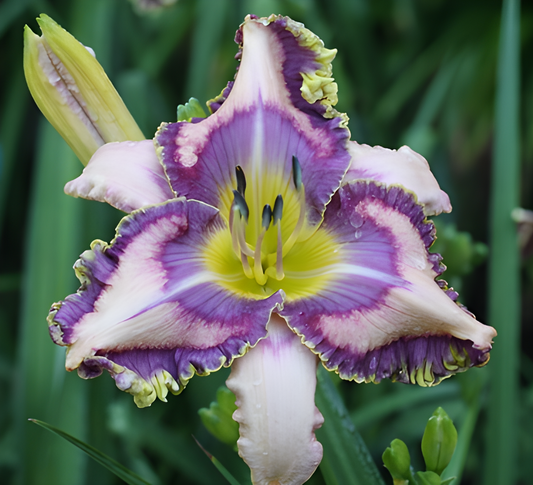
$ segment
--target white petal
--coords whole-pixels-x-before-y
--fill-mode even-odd
[[[419,202],[424,205],[424,211],[426,215],[436,215],[442,212],[451,212],[452,209],[448,195],[440,189],[438,183],[432,173],[426,159],[405,145],[398,150],[392,150],[377,146],[360,145],[355,142],[349,142],[349,148],[352,158],[351,164],[343,181],[348,182],[359,179],[370,179],[384,183],[388,185],[398,184],[415,193]]]
[[[254,484],[267,485],[300,485],[309,479],[322,459],[322,445],[315,439],[314,430],[322,426],[323,418],[314,403],[318,359],[300,342],[300,338],[290,330],[284,320],[277,315],[273,315],[268,325],[268,337],[245,355],[234,362],[227,386],[236,394],[238,409],[233,416],[240,425],[239,454],[252,470],[252,480]]]
[[[126,212],[131,212],[142,207],[163,202],[174,197],[155,151],[152,139],[138,142],[132,142],[108,143],[97,150],[90,160],[80,177],[66,184],[65,191],[68,195],[106,202],[115,207]]]

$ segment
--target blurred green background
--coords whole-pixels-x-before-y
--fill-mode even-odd
[[[233,450],[210,435],[200,421],[197,409],[208,406],[230,371],[224,369],[208,377],[195,377],[183,394],[140,411],[107,375],[88,382],[64,371],[64,349],[55,347],[49,339],[45,318],[51,305],[79,287],[71,266],[94,238],[110,241],[121,213],[99,203],[72,199],[63,194],[63,185],[81,172],[81,164],[36,108],[26,87],[22,69],[22,34],[24,23],[39,33],[35,17],[46,12],[87,46],[91,46],[146,136],[151,137],[161,121],[175,121],[176,107],[194,96],[203,103],[216,95],[233,76],[236,67],[234,33],[246,14],[285,14],[303,23],[338,52],[333,71],[339,86],[339,110],[349,113],[352,140],[394,148],[407,144],[427,158],[443,189],[451,195],[454,213],[436,218],[440,237],[434,249],[443,253],[450,270],[443,276],[461,292],[461,301],[482,320],[498,329],[490,365],[450,379],[430,390],[396,384],[362,385],[334,380],[353,420],[381,470],[381,454],[394,437],[407,442],[417,469],[423,469],[419,447],[425,423],[437,405],[444,407],[459,429],[459,446],[448,471],[464,484],[533,484],[533,334],[533,263],[526,235],[520,249],[510,212],[516,205],[533,210],[533,2],[503,1],[507,19],[502,23],[502,1],[488,0],[180,0],[162,9],[143,10],[138,2],[123,0],[1,0],[0,5],[0,353],[0,483],[53,485],[114,484],[121,482],[68,443],[27,421],[28,417],[46,421],[91,444],[128,466],[153,484],[212,484],[225,482],[192,439],[192,434],[244,484],[249,482],[249,471]],[[309,483],[327,483],[319,470]]]

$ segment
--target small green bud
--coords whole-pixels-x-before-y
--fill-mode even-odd
[[[443,409],[440,406],[433,414],[426,426],[422,440],[422,451],[426,466],[426,470],[433,472],[440,476],[449,463],[453,455],[457,441],[457,431],[452,421]]]
[[[231,446],[235,446],[239,435],[239,424],[233,420],[232,416],[237,407],[235,404],[235,396],[227,387],[223,386],[217,390],[216,396],[217,400],[211,403],[209,409],[205,408],[201,408],[198,412],[204,425],[211,434],[221,441]]]
[[[177,110],[177,115],[178,121],[186,121],[190,122],[192,118],[205,118],[207,116],[200,103],[196,98],[191,97],[188,102],[184,105],[178,105]]]
[[[410,476],[410,455],[407,447],[404,442],[398,439],[396,439],[391,442],[391,446],[384,451],[382,458],[384,465],[388,470],[394,480],[407,480]]]
[[[415,476],[417,480],[417,482],[421,485],[441,485],[441,481],[440,476],[435,473],[431,471],[427,471],[425,472],[417,472]]]

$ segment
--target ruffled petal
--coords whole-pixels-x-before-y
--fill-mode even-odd
[[[155,152],[152,139],[138,142],[132,142],[108,143],[97,150],[80,176],[65,185],[65,193],[74,197],[78,197],[105,202],[121,210],[129,213],[142,207],[163,202],[174,197],[167,178]]]
[[[284,320],[273,314],[268,326],[268,336],[245,356],[234,363],[226,386],[236,394],[238,410],[232,415],[239,424],[240,437],[238,441],[239,454],[252,470],[252,483],[260,485],[278,484],[289,485],[300,485],[310,477],[322,459],[322,447],[315,437],[314,431],[322,425],[323,419],[314,402],[316,383],[316,371],[318,360],[307,348],[302,345],[299,338],[291,332]]]
[[[215,208],[199,202],[176,199],[135,213],[123,219],[111,245],[95,240],[91,250],[85,252],[74,267],[82,285],[78,292],[53,306],[48,319],[52,338],[57,344],[67,346],[66,369],[71,370],[78,368],[81,377],[94,377],[106,368],[116,380],[118,387],[131,393],[140,407],[150,405],[156,395],[164,401],[167,391],[180,392],[194,373],[205,374],[231,364],[233,358],[242,355],[266,335],[266,326],[272,311],[283,303],[281,292],[262,300],[236,295],[218,284],[218,278],[205,264],[205,243],[220,230],[228,230]]]
[[[388,185],[401,185],[415,194],[419,203],[423,204],[425,215],[436,215],[442,212],[451,212],[452,209],[448,195],[440,189],[438,183],[432,173],[426,159],[405,145],[398,150],[392,150],[377,146],[360,145],[355,142],[349,142],[349,149],[352,159],[350,167],[344,179],[344,183],[362,179],[372,180],[384,183]]]
[[[311,296],[287,301],[281,315],[287,318],[289,324],[322,359],[326,368],[337,371],[341,377],[358,381],[379,381],[385,377],[404,382],[433,385],[450,375],[487,362],[495,329],[482,324],[455,302],[456,293],[439,285],[434,279],[441,272],[440,258],[427,252],[434,238],[434,226],[426,221],[422,208],[411,194],[398,187],[389,188],[374,183],[358,182],[344,185],[328,207],[320,231],[326,231],[335,242],[339,258],[342,262],[323,267],[322,272],[328,275],[328,286]]]
[[[325,206],[338,186],[349,164],[350,156],[346,149],[349,133],[346,127],[346,118],[331,107],[336,101],[336,87],[329,76],[335,51],[327,51],[317,37],[301,25],[286,18],[274,16],[268,19],[256,19],[248,17],[237,34],[237,41],[242,44],[242,59],[234,83],[228,86],[213,105],[218,108],[212,116],[194,123],[182,122],[162,125],[155,137],[161,159],[176,194],[205,202],[227,212],[232,201],[232,189],[236,189],[235,167],[240,165],[247,176],[250,211],[259,213],[265,204],[273,204],[277,194],[284,193],[291,182],[292,157],[296,156],[301,164],[302,180],[306,190],[307,222],[313,226],[320,221]]]

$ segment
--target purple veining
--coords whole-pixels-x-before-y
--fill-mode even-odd
[[[263,136],[265,141],[263,158],[266,171],[275,172],[281,163],[287,180],[291,179],[292,156],[296,155],[301,163],[303,182],[306,187],[306,201],[310,209],[309,218],[312,224],[318,223],[324,207],[339,184],[349,163],[349,155],[346,151],[345,144],[348,135],[345,129],[328,129],[328,139],[314,140],[296,127],[289,114],[280,108],[273,106],[266,106],[259,102],[246,110],[233,112],[232,118],[224,123],[216,124],[209,118],[203,122],[210,122],[209,142],[193,148],[198,160],[193,166],[183,166],[175,148],[180,145],[181,140],[190,140],[191,126],[185,122],[169,124],[159,131],[157,141],[163,148],[162,160],[174,190],[179,196],[202,201],[218,207],[221,191],[234,184],[235,166],[240,165],[246,173],[251,162],[255,138],[254,130],[259,120],[264,131]]]

